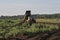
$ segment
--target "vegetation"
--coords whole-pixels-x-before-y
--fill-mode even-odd
[[[59,19],[60,17],[60,13],[56,13],[54,14],[45,14],[41,15],[43,14],[39,15],[41,14],[37,14],[31,15],[37,19]],[[21,19],[25,16],[23,15],[19,15],[15,16],[1,16],[0,19]]]
[[[32,36],[35,35],[37,34],[35,33],[43,32],[41,33],[50,32],[56,30],[60,29],[59,28],[58,25],[50,25],[37,23],[36,25],[36,23],[31,25],[31,27],[28,22],[26,22],[21,25],[13,26],[14,25],[19,23],[20,21],[24,16],[22,15],[19,16],[1,16],[0,19],[0,38],[7,38],[11,36],[15,36],[19,34],[23,34],[30,35],[31,36],[32,34]],[[54,16],[50,15],[33,15],[33,17],[35,17],[37,22],[42,22],[55,23],[60,23],[60,19],[58,18],[60,18],[60,14],[55,15],[57,14],[52,15]],[[43,18],[44,18],[44,19],[43,20]]]
[[[36,19],[37,22],[41,22],[52,23],[60,23],[60,19]]]
[[[34,35],[39,32],[45,33],[43,32],[50,32],[58,29],[59,27],[57,25],[53,25],[41,24],[40,23],[36,24],[36,23],[31,25],[31,27],[28,22],[26,22],[21,25],[13,26],[13,25],[18,23],[19,21],[19,19],[15,20],[17,19],[13,20],[8,20],[10,19],[6,20],[0,20],[1,21],[0,24],[0,38],[7,38],[11,36],[15,36],[19,34],[26,34],[32,36],[30,35]]]

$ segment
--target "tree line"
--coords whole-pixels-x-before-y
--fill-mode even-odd
[[[42,18],[47,19],[51,19],[56,18],[60,18],[60,14],[59,14],[55,13],[57,14],[32,14],[33,17],[37,19],[44,19]],[[19,15],[15,16],[0,16],[0,19],[23,19],[24,17],[24,15]]]

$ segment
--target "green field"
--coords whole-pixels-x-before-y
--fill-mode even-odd
[[[60,19],[36,19],[37,22],[43,22],[54,23],[60,23]]]
[[[32,36],[30,35],[34,35],[39,32],[44,32],[42,33],[47,32],[52,32],[50,31],[58,30],[59,29],[58,25],[52,25],[42,24],[38,23],[38,24],[35,23],[30,26],[28,22],[26,22],[21,25],[13,26],[14,25],[19,23],[20,21],[20,19],[15,19],[17,20],[13,19],[15,20],[10,19],[2,20],[4,19],[0,20],[0,38],[7,38],[11,36],[15,36],[19,34],[26,34]],[[60,23],[60,19],[38,19],[35,21],[40,22],[53,22]]]

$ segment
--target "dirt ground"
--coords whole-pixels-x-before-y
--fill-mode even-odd
[[[36,34],[38,35],[33,36],[29,36],[24,34],[20,34],[15,37],[11,37],[7,39],[0,39],[1,40],[60,40],[60,29],[58,30],[56,30],[52,32],[40,33]],[[60,26],[60,24],[56,24],[59,26]],[[54,23],[54,25],[55,25],[55,24]]]

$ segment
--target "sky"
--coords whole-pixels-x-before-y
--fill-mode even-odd
[[[0,17],[2,15],[6,16],[5,15],[13,16],[11,15],[24,15],[26,11],[27,10],[31,10],[31,14],[49,14],[60,13],[60,0],[0,0]]]

